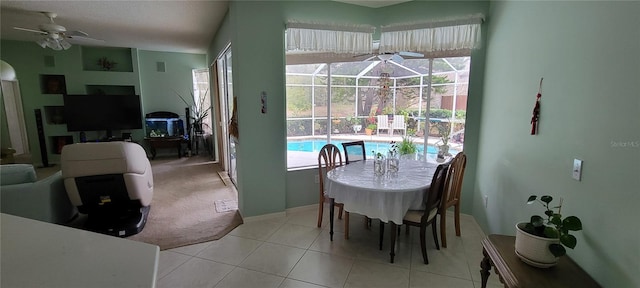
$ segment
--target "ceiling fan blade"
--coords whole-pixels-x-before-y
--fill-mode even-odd
[[[24,31],[36,33],[43,34],[45,35],[49,33],[43,31],[31,29],[18,27],[13,27],[14,29]]]
[[[397,53],[402,56],[411,57],[424,57],[424,54],[415,52],[404,51],[402,52]]]
[[[76,36],[87,37],[89,36],[88,33],[78,30],[74,31],[66,31],[64,34],[67,36]]]
[[[399,64],[403,62],[404,60],[404,58],[398,54],[393,54],[395,55],[392,55],[390,60],[391,60]]]
[[[77,41],[89,42],[98,43],[105,43],[105,41],[103,40],[89,37],[79,36],[73,36],[65,35],[65,38],[71,39]]]

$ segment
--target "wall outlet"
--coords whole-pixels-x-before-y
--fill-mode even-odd
[[[578,181],[582,181],[581,180],[582,162],[584,161],[578,159],[574,159],[572,171],[572,178]]]
[[[487,208],[488,206],[488,195],[484,195],[483,198],[484,207]]]
[[[319,175],[315,175],[314,180],[315,183],[319,183]]]

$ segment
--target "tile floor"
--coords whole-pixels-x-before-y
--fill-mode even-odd
[[[455,237],[453,218],[448,212],[448,248],[436,249],[429,229],[427,241],[429,265],[423,264],[420,249],[418,227],[412,227],[408,236],[404,225],[398,239],[395,263],[389,263],[389,245],[388,226],[386,226],[383,250],[378,249],[378,221],[374,220],[371,230],[365,229],[363,216],[355,214],[350,215],[350,239],[344,240],[343,221],[336,219],[334,241],[329,241],[328,211],[325,215],[322,228],[316,228],[317,209],[302,209],[277,219],[251,221],[241,225],[219,240],[161,251],[158,272],[157,287],[166,288],[185,287],[278,287],[282,288],[341,287],[434,287],[480,287],[480,261],[482,257],[481,239],[485,236],[471,215],[463,215],[461,223],[462,237]],[[488,287],[502,287],[496,276],[491,274]]]

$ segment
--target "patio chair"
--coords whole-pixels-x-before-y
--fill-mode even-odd
[[[391,126],[391,133],[393,136],[393,131],[396,130],[401,130],[403,131],[403,135],[406,136],[406,125],[404,115],[394,115],[394,117]]]
[[[325,190],[324,185],[324,181],[327,173],[333,169],[342,165],[342,157],[338,147],[333,144],[326,144],[321,149],[318,156],[319,186],[319,207],[317,227],[321,228],[323,213],[324,203],[331,199],[324,195]],[[338,219],[342,219],[343,210],[344,211],[345,231],[345,239],[348,239],[349,225],[349,212],[344,210],[344,205],[341,203],[334,202],[334,206],[338,207],[339,209]]]
[[[388,115],[377,115],[377,134],[380,135],[380,130],[385,130],[388,132],[390,132],[390,130],[388,130],[393,128],[389,125],[389,121]]]
[[[446,185],[447,185],[443,195],[442,205],[438,213],[440,214],[440,225],[442,246],[446,248],[447,247],[446,238],[446,209],[455,205],[454,216],[456,236],[461,236],[460,225],[460,202],[461,190],[467,158],[464,152],[460,151],[450,163],[450,168],[447,175]]]

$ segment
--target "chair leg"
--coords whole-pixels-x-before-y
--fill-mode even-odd
[[[454,219],[455,217],[455,224],[456,236],[461,236],[460,223],[460,203],[457,203],[455,206]]]
[[[322,198],[319,204],[317,226],[319,229],[321,226],[323,214],[323,210],[324,202]]]
[[[426,250],[426,225],[422,224],[421,223],[420,230],[420,235],[421,249],[424,263],[426,264],[430,264],[428,262],[428,258]]]
[[[338,219],[343,219],[343,210],[344,212],[343,206],[340,206],[339,209]]]
[[[447,247],[446,232],[446,209],[443,209],[442,213],[440,215],[440,235],[443,249]]]
[[[379,228],[380,231],[379,236],[379,250],[382,250],[384,234],[384,222],[380,221]]]
[[[370,218],[366,216],[365,215],[364,222],[364,226],[366,230],[370,230],[371,226],[371,218]]]
[[[344,216],[344,221],[345,229],[344,227],[345,232],[344,233],[344,237],[345,239],[349,239],[349,213],[348,211],[344,211],[345,215]]]
[[[438,237],[437,234],[436,222],[434,218],[434,221],[430,224],[432,227],[432,231],[434,240],[437,250],[440,250]]]

